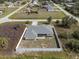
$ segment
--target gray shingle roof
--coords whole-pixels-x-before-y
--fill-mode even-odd
[[[50,26],[42,25],[37,25],[35,26],[29,26],[29,27],[26,32],[24,37],[30,39],[35,39],[36,38],[38,34],[46,34],[50,36],[54,35],[53,34],[53,31],[51,27]]]

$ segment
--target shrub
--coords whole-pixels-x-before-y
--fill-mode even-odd
[[[59,38],[69,39],[73,38],[72,37],[71,33],[63,32],[64,33],[59,33],[58,37],[59,35]]]
[[[74,18],[69,16],[65,16],[62,20],[61,22],[61,26],[69,28],[73,25],[78,23],[78,21],[74,19]]]
[[[31,22],[30,21],[26,21],[25,24],[31,24]]]
[[[72,35],[73,35],[73,37],[79,40],[79,31],[77,30],[75,31],[74,31]]]
[[[58,24],[61,22],[58,20],[57,19],[55,23]]]
[[[66,43],[66,47],[73,51],[78,52],[79,52],[79,41],[77,40],[71,40]]]
[[[26,4],[26,1],[25,1],[20,4],[22,5]]]
[[[50,24],[52,20],[52,17],[51,16],[47,18],[48,23]]]

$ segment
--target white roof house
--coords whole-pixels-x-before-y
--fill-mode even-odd
[[[53,35],[53,31],[51,26],[47,25],[31,25],[33,26],[29,26],[29,27],[25,33],[24,38],[27,39],[36,39],[38,37],[44,37],[42,36],[47,37],[52,37]]]
[[[38,0],[32,0],[32,2],[34,5],[38,5]]]

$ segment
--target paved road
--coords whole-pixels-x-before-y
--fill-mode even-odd
[[[11,19],[8,21],[13,22],[20,22],[31,21],[39,21],[37,22],[42,21],[48,21],[45,19],[19,19],[21,20],[17,19]],[[52,21],[60,20],[62,19],[52,19]]]
[[[0,23],[10,22],[9,21],[9,19],[5,17],[0,19]]]
[[[55,6],[59,9],[65,14],[72,17],[78,21],[79,23],[79,18],[71,14],[58,5],[54,3]]]
[[[15,19],[11,19],[7,22],[22,22],[31,21],[32,23],[32,25],[37,25],[39,21],[40,22],[46,22],[48,20],[44,19],[24,19],[26,20],[22,19],[19,20]],[[61,19],[52,19],[52,21],[60,20],[61,22]]]

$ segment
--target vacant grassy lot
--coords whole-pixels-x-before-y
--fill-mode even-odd
[[[4,17],[12,12],[18,8],[7,8],[7,6],[4,10],[2,15],[0,15],[0,18]]]
[[[52,16],[53,19],[60,19],[64,17],[66,15],[60,11],[55,11],[49,12],[39,11],[39,13],[37,14],[32,14],[28,15],[27,13],[17,13],[11,16],[10,18],[13,19],[46,19],[50,16]]]
[[[64,17],[66,15],[62,12],[51,3],[52,8],[53,6],[53,11],[47,11],[46,9],[39,7],[36,6],[32,7],[32,11],[37,11],[39,13],[32,13],[28,14],[28,11],[26,7],[15,14],[10,17],[12,19],[46,19],[50,16],[54,19],[60,19]]]
[[[0,24],[0,37],[5,37],[7,39],[8,43],[8,47],[5,49],[0,50],[0,54],[8,54],[12,53],[12,50],[13,52],[15,48],[23,32],[25,28],[25,25],[21,24],[14,22],[16,23],[8,23]]]

